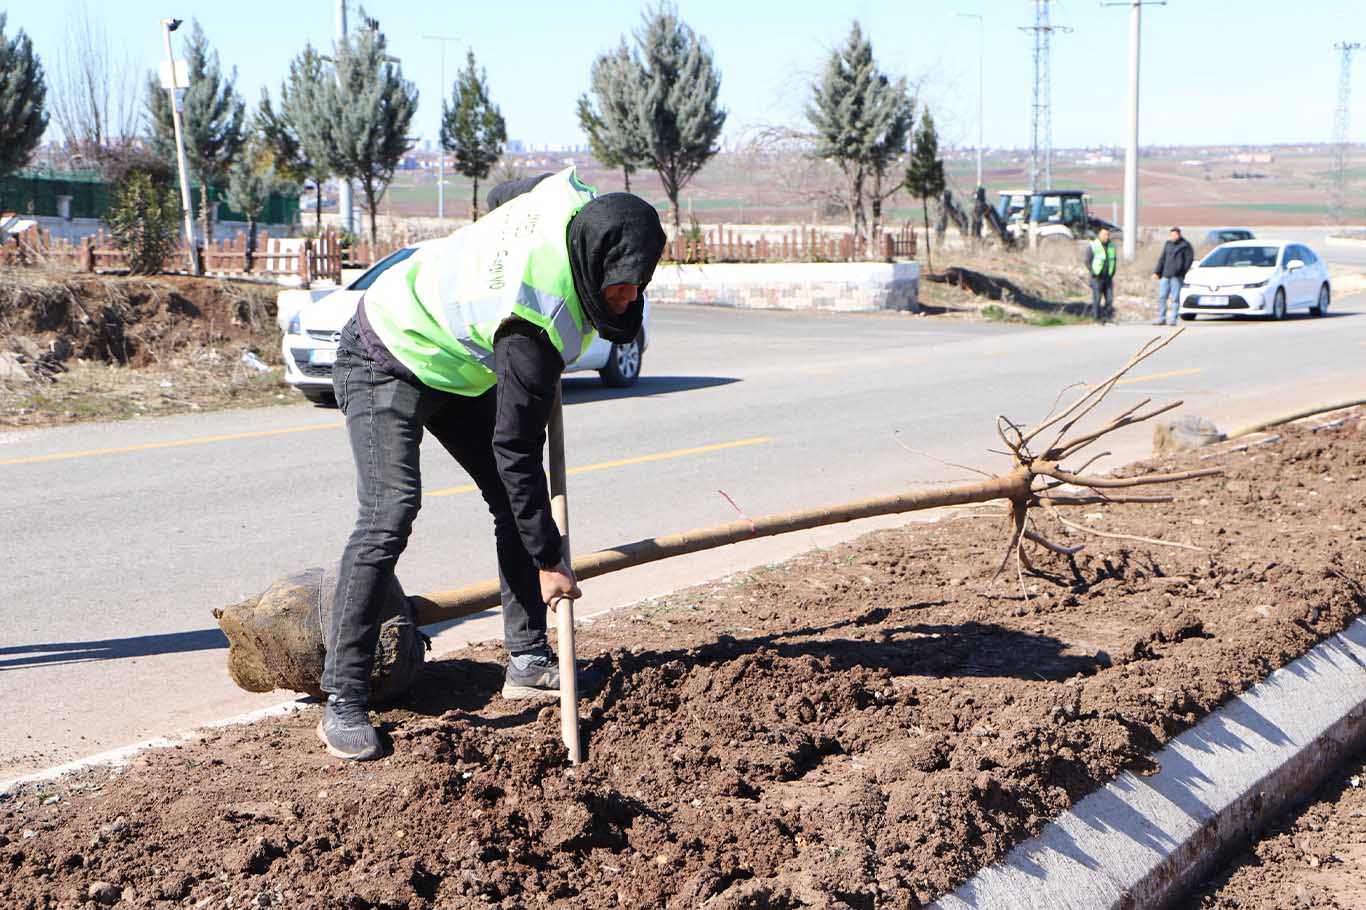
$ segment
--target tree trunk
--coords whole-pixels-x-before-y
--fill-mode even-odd
[[[927,262],[927,270],[932,273],[932,255],[930,231],[929,227],[927,197],[922,197],[922,206],[925,230],[925,243]]]
[[[322,195],[321,180],[315,180],[316,203],[315,210],[315,230],[320,236],[321,232],[321,217]]]
[[[627,165],[623,165],[623,173],[625,189],[625,192],[630,192],[630,167]]]
[[[473,179],[471,220],[476,222],[479,216],[478,197],[478,189],[479,181],[477,175]]]
[[[245,270],[248,274],[253,271],[255,255],[257,246],[257,220],[253,217],[248,218],[248,239],[245,260]]]
[[[370,239],[372,250],[377,244],[377,204],[374,190],[373,181],[366,179],[363,184],[370,224]]]

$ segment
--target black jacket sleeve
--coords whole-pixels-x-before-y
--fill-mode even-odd
[[[1161,277],[1165,274],[1164,270],[1166,266],[1167,255],[1171,245],[1170,243],[1165,243],[1153,270],[1154,275]]]
[[[547,421],[550,415],[558,382],[564,366],[562,359],[540,330],[528,326],[507,331],[496,339],[494,348],[497,379],[497,406],[493,440],[494,456],[523,544],[539,567],[548,568],[560,563],[561,541],[550,510],[550,498],[543,463]]]

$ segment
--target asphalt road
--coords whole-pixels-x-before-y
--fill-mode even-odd
[[[224,672],[225,645],[209,610],[258,592],[282,574],[337,559],[353,518],[353,471],[337,411],[300,406],[102,424],[0,435],[0,535],[5,557],[0,583],[0,743],[0,779],[279,702],[281,695],[251,696],[234,689]],[[1159,329],[1137,326],[1031,329],[890,314],[832,315],[673,307],[656,309],[644,379],[631,391],[605,391],[593,377],[566,380],[567,439],[574,548],[581,553],[630,540],[733,520],[735,512],[721,490],[750,516],[877,495],[965,473],[907,453],[897,441],[951,461],[992,469],[995,415],[1037,419],[1065,385],[1104,377]],[[1310,404],[1366,395],[1366,296],[1337,301],[1329,319],[1294,318],[1282,323],[1200,321],[1114,393],[1116,408],[1144,397],[1186,399],[1186,412],[1211,417],[1224,429]],[[399,574],[409,591],[440,590],[494,574],[491,528],[480,498],[437,445],[424,447],[424,505]],[[839,539],[871,525],[866,523],[737,546],[585,583],[584,615]],[[438,639],[438,651],[500,633],[499,620],[488,614],[447,628]],[[1136,428],[1114,446],[1116,462],[1145,454],[1149,430]]]

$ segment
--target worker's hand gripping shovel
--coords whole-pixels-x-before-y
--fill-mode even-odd
[[[582,747],[579,728],[576,656],[574,634],[574,600],[568,597],[558,597],[549,604],[556,614],[558,633],[558,657],[559,663],[561,730],[571,763],[578,766],[582,760]],[[558,385],[547,429],[549,449],[549,481],[552,515],[561,537],[562,559],[565,566],[572,566],[569,533],[561,389]]]

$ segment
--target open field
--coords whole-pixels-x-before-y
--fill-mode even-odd
[[[1204,460],[1192,455],[1146,465],[1161,470],[1218,465],[1228,474],[1183,484],[1173,505],[1094,506],[1073,517],[1089,528],[1195,545],[1200,552],[1081,535],[1088,548],[1076,558],[1040,557],[1042,576],[991,581],[1003,544],[997,513],[893,530],[606,615],[583,628],[579,648],[610,680],[583,705],[591,750],[584,768],[565,768],[555,709],[502,700],[496,644],[476,645],[435,662],[405,705],[382,715],[394,754],[374,765],[346,765],[327,758],[312,736],[317,711],[213,733],[202,742],[143,754],[126,770],[97,769],[11,792],[0,804],[1,897],[14,908],[73,907],[103,884],[134,906],[295,905],[305,896],[328,907],[664,907],[920,907],[1037,830],[1054,815],[1125,768],[1139,771],[1155,747],[1366,610],[1366,514],[1366,428],[1359,413],[1330,429],[1287,429],[1278,443]]]
[[[1331,161],[1327,147],[1270,148],[1271,162],[1238,161],[1235,150],[1147,149],[1141,163],[1140,224],[1163,229],[1170,225],[1314,225],[1328,222],[1327,202]],[[703,224],[730,223],[815,224],[842,225],[844,216],[813,203],[806,185],[792,175],[806,164],[793,158],[753,153],[726,152],[711,160],[684,191],[680,204]],[[1099,215],[1108,219],[1122,202],[1123,152],[1111,151],[1112,161],[1063,151],[1054,160],[1054,186],[1087,190]],[[436,210],[436,171],[399,171],[383,209],[394,215],[434,215]],[[984,163],[984,179],[993,202],[997,191],[1028,185],[1027,154],[989,154]],[[622,174],[581,155],[576,158],[582,176],[601,190],[620,190],[623,185]],[[1348,221],[1366,223],[1366,167],[1350,169]],[[446,211],[452,217],[468,217],[470,182],[465,178],[447,173]],[[952,188],[960,198],[967,198],[975,178],[975,163],[964,156],[946,162]],[[890,222],[921,223],[921,203],[899,193],[887,202]],[[631,188],[662,207],[668,204],[656,174],[642,170],[631,177]],[[527,155],[509,159],[530,174],[565,167],[566,156]],[[480,199],[495,181],[480,184]]]

